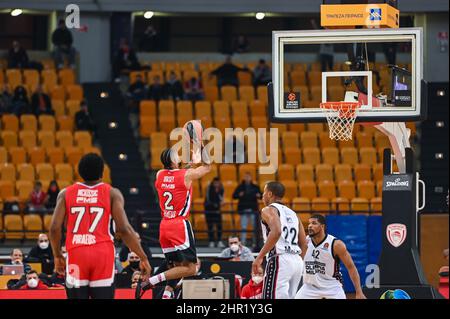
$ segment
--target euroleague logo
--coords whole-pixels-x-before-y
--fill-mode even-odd
[[[295,93],[289,93],[288,98],[289,102],[290,100],[291,102],[296,100],[296,96]]]

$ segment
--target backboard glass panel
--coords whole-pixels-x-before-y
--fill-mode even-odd
[[[398,122],[423,120],[425,113],[425,92],[423,78],[422,28],[401,28],[399,29],[346,29],[294,31],[273,31],[272,37],[273,43],[273,83],[269,87],[269,113],[273,122],[319,122],[327,120],[320,107],[321,102],[356,101],[361,103],[358,113],[357,121],[374,122]]]

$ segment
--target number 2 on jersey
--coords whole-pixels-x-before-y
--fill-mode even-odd
[[[297,241],[298,239],[297,234],[297,230],[294,228],[290,228],[290,229],[286,226],[283,227],[283,232],[285,233],[284,237],[287,242],[289,242],[288,238],[289,234],[293,234],[292,238],[290,242],[293,245],[297,245]]]
[[[92,214],[96,214],[96,215],[93,221],[88,230],[92,234],[95,230],[104,212],[104,208],[98,207],[89,207],[89,213]],[[71,210],[71,214],[78,214],[77,217],[73,230],[73,233],[77,233],[81,222],[86,211],[86,207],[72,207]]]
[[[167,191],[163,193],[163,196],[167,198],[164,204],[165,209],[168,210],[172,210],[174,209],[173,205],[170,204],[173,198],[173,196],[171,192]]]

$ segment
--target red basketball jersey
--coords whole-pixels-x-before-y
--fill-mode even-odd
[[[161,213],[163,219],[173,219],[178,217],[182,217],[188,220],[190,210],[192,194],[192,187],[188,189],[185,185],[185,176],[187,169],[180,169],[168,170],[164,169],[159,171],[157,179],[155,182],[155,186],[157,190],[159,198],[159,202]]]
[[[66,247],[67,251],[74,248],[82,246],[89,246],[105,242],[113,242],[114,238],[111,232],[112,222],[110,193],[111,187],[109,184],[101,183],[91,186],[86,185],[82,183],[76,183],[71,186],[67,187],[65,192],[66,218],[67,223],[66,228]]]

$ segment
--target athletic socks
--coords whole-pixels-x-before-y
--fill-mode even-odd
[[[150,284],[154,286],[161,282],[166,281],[165,274],[163,273],[161,273],[151,277],[149,280]]]
[[[162,299],[173,299],[173,293],[171,291],[167,290],[165,290],[162,296]]]

